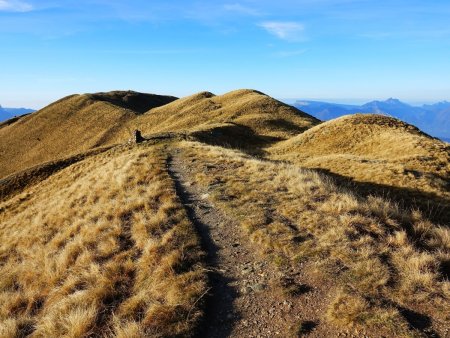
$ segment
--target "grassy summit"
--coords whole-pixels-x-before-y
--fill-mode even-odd
[[[438,221],[450,222],[450,192],[449,188],[450,172],[450,146],[423,133],[415,127],[393,118],[370,114],[358,114],[341,117],[321,124],[295,137],[275,145],[270,151],[273,159],[281,159],[309,168],[321,169],[332,174],[337,178],[352,180],[356,188],[365,193],[378,193],[400,201],[404,200],[406,205],[423,208]]]

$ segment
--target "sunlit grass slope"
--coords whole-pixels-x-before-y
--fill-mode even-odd
[[[192,182],[206,189],[216,205],[241,224],[242,228],[264,253],[270,256],[278,264],[287,268],[294,266],[299,267],[318,285],[327,284],[328,311],[320,314],[321,319],[341,329],[352,327],[371,331],[374,336],[409,336],[422,335],[410,324],[412,312],[431,319],[438,331],[450,325],[450,284],[448,279],[450,256],[450,233],[448,229],[433,224],[419,213],[406,211],[383,199],[374,197],[365,198],[338,187],[326,176],[293,165],[261,161],[231,150],[185,142],[183,146],[183,155],[192,174]]]
[[[95,147],[112,143],[111,139],[124,125],[127,121],[132,120],[142,111],[171,102],[177,98],[129,92],[112,92],[95,94],[73,95],[62,99],[48,106],[37,112],[24,117],[11,124],[2,125],[0,129],[0,178],[12,173],[49,161],[77,154]],[[130,137],[130,132],[126,131],[126,139]]]
[[[429,212],[442,212],[441,207],[447,207],[444,211],[449,219],[450,193],[449,187],[450,175],[450,149],[449,145],[422,133],[418,129],[399,120],[381,115],[366,115],[358,114],[343,117],[323,123],[295,137],[274,146],[271,150],[272,158],[287,161],[311,168],[320,168],[353,179],[357,182],[373,183],[369,188],[384,190],[389,193],[391,187],[392,196],[400,195],[399,200],[403,199],[410,203],[425,203],[436,209]]]
[[[206,280],[197,235],[176,195],[174,185],[166,170],[166,154],[161,146],[149,146],[129,147],[121,146],[83,160],[64,169],[45,180],[0,203],[0,337],[21,337],[29,334],[33,337],[73,337],[96,336],[136,337],[149,336],[187,336],[191,334],[202,313],[197,301],[206,290]]]

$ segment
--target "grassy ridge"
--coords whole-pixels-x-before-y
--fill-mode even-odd
[[[146,132],[173,131],[190,130],[197,128],[204,128],[213,124],[231,122],[249,128],[259,135],[283,139],[293,136],[317,124],[319,121],[311,116],[255,90],[236,90],[220,96],[205,92],[177,100],[167,105],[153,109],[148,113],[138,117],[134,122]]]
[[[127,92],[119,92],[73,95],[58,101],[39,111],[0,128],[0,178],[39,164],[75,155],[93,148],[127,142],[133,129],[140,129],[144,135],[169,131],[174,132],[187,132],[207,129],[214,125],[232,123],[239,129],[246,128],[246,134],[252,137],[268,137],[271,141],[288,138],[318,123],[316,119],[257,91],[247,90],[239,90],[220,96],[215,96],[210,93],[201,93],[175,101],[173,97],[160,96]]]

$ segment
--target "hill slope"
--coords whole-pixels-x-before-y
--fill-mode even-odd
[[[167,131],[207,133],[210,128],[214,128],[217,134],[226,134],[232,137],[235,133],[246,134],[250,138],[258,136],[265,138],[261,140],[267,142],[292,136],[318,123],[314,118],[256,91],[241,90],[220,96],[215,96],[209,93],[202,93],[178,100],[173,97],[127,92],[118,92],[76,95],[62,99],[35,113],[8,124],[0,124],[0,178],[12,173],[41,163],[76,154],[96,147],[125,142],[131,135],[131,130],[138,129],[147,134]]]
[[[50,337],[115,336],[121,337],[190,335],[201,314],[196,301],[206,289],[206,280],[197,234],[175,192],[174,186],[166,170],[166,155],[160,147],[136,148],[118,147],[101,154],[88,157],[0,204],[0,258],[1,262],[0,299],[0,337],[28,336]]]
[[[33,114],[24,117],[11,124],[2,125],[0,129],[0,178],[13,172],[48,161],[78,153],[101,145],[108,144],[108,140],[111,134],[115,134],[118,129],[122,128],[127,121],[134,119],[141,110],[146,109],[173,101],[175,97],[170,97],[142,94],[131,92],[115,92],[107,94],[103,93],[95,94],[73,95],[62,99]],[[121,104],[115,106],[112,102]]]
[[[409,203],[415,198],[419,204],[428,200],[435,201],[431,204],[436,206],[444,204],[447,208],[450,201],[450,191],[449,187],[450,173],[450,146],[436,139],[431,138],[414,127],[396,119],[380,115],[366,114],[357,114],[343,117],[323,123],[311,129],[300,135],[275,145],[271,150],[273,158],[286,160],[310,168],[319,168],[352,179],[356,182],[369,183],[368,188],[372,191],[376,190],[376,185],[386,193],[392,192],[392,197],[396,198],[396,193],[402,193],[399,199],[407,199]],[[449,221],[447,216],[443,214],[444,220]],[[432,211],[443,213],[443,209]]]
[[[355,336],[418,337],[444,335],[450,321],[448,306],[450,299],[448,275],[449,250],[448,229],[436,226],[417,212],[408,212],[380,198],[358,196],[333,184],[327,176],[284,163],[259,160],[237,151],[174,139],[162,142],[151,141],[138,145],[119,145],[102,153],[89,155],[32,186],[25,187],[0,203],[0,304],[0,336],[73,336],[160,337],[189,336],[198,332],[234,337],[259,336],[271,337],[275,332],[284,337],[309,333],[311,337],[331,337],[350,333]]]

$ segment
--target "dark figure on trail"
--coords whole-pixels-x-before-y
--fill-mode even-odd
[[[145,140],[142,136],[142,135],[140,131],[136,129],[134,132],[134,139],[135,143],[140,143],[144,141]]]

